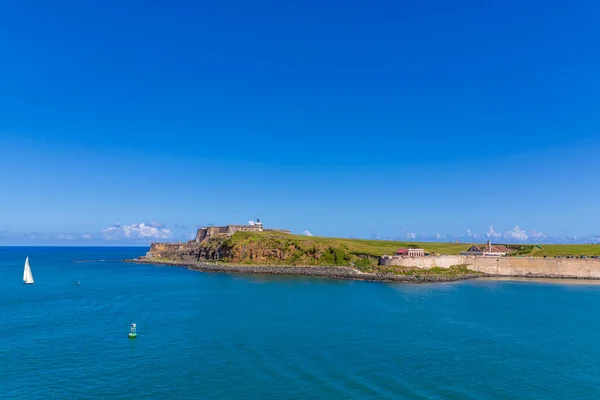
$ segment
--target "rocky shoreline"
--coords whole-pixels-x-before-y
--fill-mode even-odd
[[[470,279],[485,277],[489,276],[488,274],[480,273],[453,275],[455,276],[427,274],[419,275],[401,275],[388,273],[380,274],[365,273],[353,268],[348,267],[322,266],[275,266],[253,265],[239,265],[173,261],[143,259],[122,260],[125,262],[135,263],[186,267],[189,269],[204,272],[244,274],[280,275],[303,276],[314,276],[348,280],[357,280],[379,282],[406,282],[415,283],[438,282],[449,282]]]

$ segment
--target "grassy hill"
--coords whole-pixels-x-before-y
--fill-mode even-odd
[[[413,247],[422,248],[427,252],[439,254],[456,255],[468,249],[472,244],[464,243],[448,243],[376,240],[338,238],[292,235],[270,232],[238,232],[227,240],[230,248],[234,248],[252,243],[274,248],[288,248],[292,247],[300,253],[308,252],[316,246],[321,249],[328,248],[337,249],[341,252],[349,254],[347,258],[355,259],[354,256],[365,255],[378,257],[384,254],[394,254],[398,248],[406,248]],[[541,249],[534,245],[527,245],[518,253],[522,256],[549,257],[557,256],[600,255],[600,245],[572,244],[559,245],[540,245]]]
[[[437,254],[443,254],[456,255],[466,250],[473,244],[457,243],[412,242],[404,241],[371,240],[363,239],[336,238],[296,235],[285,235],[285,237],[303,244],[309,244],[313,243],[331,245],[339,245],[345,247],[350,253],[354,254],[369,255],[378,257],[384,254],[394,254],[398,248],[408,248],[410,247],[423,248],[425,252],[434,252]],[[273,237],[274,234],[269,232],[259,232],[255,233],[243,232],[247,237],[255,235],[258,237]]]
[[[209,242],[206,246],[219,246],[221,255],[229,262],[238,263],[266,264],[270,263],[296,265],[340,265],[371,266],[376,265],[377,258],[384,254],[394,254],[398,248],[419,247],[428,252],[439,254],[456,254],[469,248],[470,244],[444,243],[425,243],[335,238],[293,235],[271,232],[238,232],[223,241],[216,239],[213,245]]]
[[[393,255],[398,248],[422,248],[427,252],[439,255],[456,255],[468,249],[472,244],[464,243],[443,243],[373,240],[304,236],[264,231],[266,232],[236,232],[233,236],[219,235],[212,237],[206,242],[198,245],[190,244],[180,247],[162,249],[158,248],[149,253],[152,260],[157,261],[184,263],[211,262],[217,261],[234,265],[279,266],[351,266],[370,273],[413,274],[424,274],[423,270],[418,270],[413,267],[385,266],[378,266],[378,258],[384,254]],[[510,255],[523,257],[600,255],[600,245],[512,245],[515,252]],[[466,276],[473,273],[460,264],[445,271],[443,275],[458,276]],[[431,269],[428,273],[440,275],[440,271]]]
[[[600,244],[561,244],[555,245],[553,244],[549,245],[545,244],[540,246],[543,248],[534,247],[530,255],[536,257],[549,256],[547,257],[562,256],[580,256],[578,255],[595,256],[600,255]]]

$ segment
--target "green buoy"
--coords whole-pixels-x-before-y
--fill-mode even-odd
[[[129,332],[128,336],[130,339],[135,338],[137,337],[136,326],[135,322],[134,324],[131,324],[130,333]]]

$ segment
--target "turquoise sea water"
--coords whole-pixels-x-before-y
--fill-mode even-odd
[[[146,253],[144,248],[0,248],[0,398],[5,399],[372,399],[534,399],[597,398],[600,391],[600,285],[476,280],[441,284],[384,284],[313,278],[206,274],[179,268],[129,264],[117,261]],[[25,255],[29,256],[36,284],[21,284]],[[128,340],[129,324],[138,323],[138,339]],[[87,263],[72,263],[76,260],[107,260]]]

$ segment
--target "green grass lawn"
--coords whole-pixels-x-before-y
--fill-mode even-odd
[[[557,256],[577,255],[584,255],[589,256],[596,255],[600,255],[600,244],[551,244],[549,245],[539,245],[543,248],[541,249],[534,247],[531,256],[540,257],[546,256],[551,257]]]
[[[348,250],[355,254],[366,254],[376,256],[380,256],[384,254],[395,254],[396,250],[400,248],[407,248],[415,245],[419,248],[423,248],[425,252],[434,252],[437,254],[444,254],[455,255],[470,248],[471,244],[457,243],[409,242],[378,240],[352,239],[338,238],[324,238],[320,237],[315,239],[328,243],[334,242],[343,245],[347,246]],[[296,235],[296,238],[301,237]]]
[[[312,243],[316,243],[330,245],[340,245],[345,247],[350,253],[376,256],[380,256],[384,254],[394,254],[398,248],[407,248],[412,245],[416,245],[419,248],[423,248],[425,252],[434,252],[437,254],[443,254],[456,255],[463,251],[467,250],[472,244],[458,243],[409,242],[378,240],[354,239],[322,237],[284,234],[269,232],[239,232],[234,235],[235,240],[259,240],[267,238],[283,238],[296,241],[306,246]]]
[[[415,246],[419,248],[423,248],[425,252],[440,254],[457,255],[462,251],[466,251],[472,244],[466,243],[450,243],[428,242],[376,240],[322,237],[298,235],[292,235],[270,232],[238,232],[234,237],[238,240],[263,240],[267,238],[283,238],[295,241],[303,246],[310,246],[311,243],[317,243],[334,246],[337,245],[343,246],[349,252],[353,254],[361,254],[375,256],[380,256],[386,254],[390,255],[394,254],[398,248],[407,248],[410,246]],[[525,256],[531,255],[538,257],[546,256],[551,257],[561,255],[585,255],[589,256],[594,255],[600,255],[600,245],[571,244],[557,245],[541,245],[541,249],[534,246],[532,252],[524,255]]]

